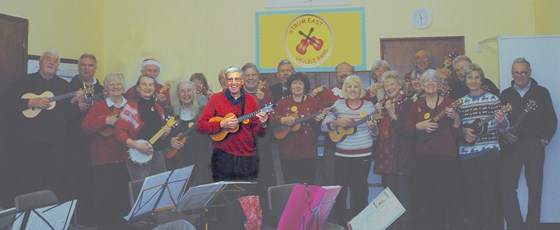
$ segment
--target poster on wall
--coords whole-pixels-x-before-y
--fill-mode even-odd
[[[347,62],[355,66],[356,70],[366,70],[366,64],[365,12],[364,8],[349,8],[345,9],[307,10],[256,12],[256,63],[261,72],[276,72],[277,65],[281,60],[288,59],[298,71],[318,72],[323,71],[333,71],[339,62]]]
[[[61,57],[59,66],[57,72],[56,71],[57,76],[58,76],[67,81],[70,82],[72,78],[78,74],[78,60],[74,59],[62,58]],[[27,72],[28,74],[35,73],[39,71],[39,62],[40,56],[36,55],[28,55],[28,65]]]

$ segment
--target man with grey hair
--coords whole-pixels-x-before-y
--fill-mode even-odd
[[[456,74],[451,78],[452,80],[450,86],[450,91],[449,96],[455,100],[464,96],[468,94],[469,90],[465,82],[465,76],[464,78],[463,68],[468,65],[473,64],[470,58],[464,55],[458,55],[453,61],[453,68]],[[482,89],[491,93],[495,95],[499,95],[500,91],[494,83],[486,77],[482,81],[482,86],[481,84]]]
[[[78,101],[78,105],[80,109],[84,114],[88,111],[90,106],[96,101],[103,98],[103,94],[104,88],[95,76],[96,71],[97,67],[97,60],[94,54],[85,53],[80,56],[78,60],[78,70],[79,74],[74,77],[70,82],[71,88],[75,90],[82,89],[84,90],[84,99]]]
[[[92,105],[96,101],[104,98],[104,88],[95,76],[97,67],[97,60],[95,55],[87,53],[83,53],[78,60],[78,74],[69,82],[72,90],[84,90],[84,97],[79,100],[77,105],[81,113],[76,115],[69,121],[72,126],[72,134],[75,138],[76,151],[68,161],[73,168],[75,180],[81,183],[76,185],[78,198],[81,201],[77,205],[77,213],[80,224],[93,225],[92,211],[93,203],[92,195],[93,189],[90,142],[90,136],[83,133],[81,129],[81,123]]]
[[[502,153],[501,187],[502,207],[507,224],[508,230],[526,229],[528,230],[539,229],[541,208],[541,198],[543,183],[543,172],[545,156],[545,148],[555,133],[557,125],[557,119],[549,91],[532,78],[532,71],[529,62],[523,58],[518,58],[513,61],[511,72],[512,76],[511,86],[504,90],[500,97],[503,103],[511,103],[513,109],[507,118],[515,124],[503,138],[507,144],[502,145]],[[528,208],[526,220],[524,225],[516,192],[522,167],[525,167],[525,175],[528,191]],[[531,106],[532,100],[538,107]]]
[[[424,49],[420,49],[415,52],[415,54],[413,57],[414,70],[405,74],[404,79],[407,84],[407,90],[411,90],[412,87],[411,87],[410,83],[412,78],[416,75],[420,75],[429,68],[430,68],[431,62],[431,53]]]
[[[60,63],[60,58],[57,52],[53,50],[47,50],[41,56],[39,63],[39,71],[20,78],[10,89],[8,99],[13,118],[11,123],[14,128],[10,140],[14,147],[14,170],[18,176],[13,178],[13,184],[11,188],[15,190],[17,195],[47,189],[54,191],[61,201],[73,198],[73,188],[76,182],[70,177],[73,173],[67,159],[75,152],[69,119],[79,113],[77,103],[84,94],[81,90],[73,92],[69,83],[56,75],[57,70]],[[61,99],[55,102],[50,100],[50,96],[45,96],[49,92],[56,96],[60,96],[66,99]],[[22,110],[35,112],[31,116],[22,114]]]
[[[263,135],[267,126],[268,114],[259,110],[259,106],[257,98],[250,94],[244,92],[243,87],[244,81],[242,77],[243,73],[240,67],[232,66],[226,70],[226,81],[227,89],[221,92],[213,94],[208,103],[200,114],[196,129],[201,133],[214,136],[212,159],[211,167],[214,181],[253,181],[257,179],[259,169],[257,152],[255,140],[255,136],[259,135]],[[255,117],[249,118],[249,122],[240,122],[237,118],[250,113],[255,113]],[[223,136],[219,139],[215,136]],[[230,114],[236,114],[231,117]]]
[[[273,103],[276,103],[281,99],[286,96],[290,95],[292,93],[287,89],[290,88],[286,85],[289,76],[295,73],[294,67],[293,66],[291,62],[287,60],[282,60],[278,65],[276,74],[279,81],[278,83],[271,86],[270,89],[272,92],[273,99]]]

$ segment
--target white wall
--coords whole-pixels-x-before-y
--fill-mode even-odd
[[[560,115],[560,90],[557,89],[560,84],[560,35],[554,36],[505,37],[499,37],[498,41],[499,51],[499,67],[501,88],[504,89],[510,86],[511,76],[511,65],[514,59],[518,57],[524,57],[531,63],[532,77],[541,85],[547,88],[551,94],[552,101],[557,115]],[[560,135],[558,130],[546,149],[544,176],[544,182],[542,198],[541,222],[560,222],[560,180],[558,177],[560,173]],[[518,197],[524,218],[527,210],[527,188],[523,172],[522,171],[518,191]]]

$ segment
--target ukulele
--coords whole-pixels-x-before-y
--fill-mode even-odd
[[[26,99],[43,98],[41,97],[47,98],[50,102],[50,106],[45,110],[50,110],[54,109],[56,105],[56,101],[62,100],[68,98],[75,96],[78,91],[71,92],[60,95],[54,96],[53,92],[47,91],[46,91],[39,95],[38,95],[31,93],[27,93],[21,96],[21,99]],[[28,118],[33,118],[37,116],[43,109],[39,108],[29,108],[22,111],[23,115]]]
[[[210,118],[209,122],[221,122],[221,120],[229,118],[237,118],[237,122],[239,123],[244,122],[242,123],[247,124],[250,122],[249,119],[255,116],[260,112],[264,112],[268,113],[273,112],[277,105],[275,104],[270,104],[256,111],[249,114],[244,115],[238,118],[236,116],[234,113],[229,113],[224,117],[218,117],[218,116]],[[233,133],[238,131],[240,126],[236,126],[236,128],[230,129],[225,128],[223,129],[219,132],[215,134],[210,135],[210,136],[212,140],[217,142],[222,140],[226,137],[228,133]]]
[[[146,164],[150,162],[153,156],[153,154],[145,154],[140,151],[137,149],[133,148],[129,148],[128,153],[129,153],[129,157],[133,163],[140,165],[142,165]],[[166,119],[166,124],[151,138],[148,141],[141,139],[136,140],[135,142],[141,144],[146,144],[146,143],[151,146],[164,134],[164,127],[168,127],[173,128],[176,126],[176,121],[175,117],[171,116]]]
[[[94,85],[85,85],[84,90],[84,101],[86,104],[91,106],[95,102],[105,96],[105,92],[103,92],[103,91],[96,94],[95,93]]]
[[[183,144],[185,144],[188,138],[189,134],[195,130],[197,121],[193,122],[192,121],[187,123],[187,130],[183,131],[185,132],[180,132],[175,136],[179,142],[180,141]],[[172,148],[174,147],[169,147],[169,148],[165,150],[165,157],[168,159],[170,159],[176,156],[178,149]]]
[[[198,95],[207,95],[208,89],[201,84],[196,84],[196,90]]]
[[[95,102],[101,99],[105,96],[105,92],[99,92],[99,93],[91,95],[92,96],[85,97],[84,102],[89,105],[91,106]]]
[[[310,95],[314,93],[316,97],[317,96],[320,95],[320,94],[328,89],[326,85],[321,85],[323,86],[320,86],[316,88],[315,88],[309,93],[306,95]]]
[[[487,123],[494,119],[496,113],[490,116],[489,116],[482,120],[478,118],[470,124],[463,125],[463,128],[469,128],[473,130],[472,134],[478,135],[482,134],[486,132],[487,132],[488,128]],[[499,110],[503,113],[506,113],[512,110],[512,105],[509,103]],[[470,146],[474,145],[477,141],[478,138],[473,141],[469,142],[465,140],[465,143]]]
[[[521,123],[525,118],[528,112],[532,110],[536,110],[537,104],[534,100],[528,100],[527,104],[526,102],[526,107],[516,121],[513,126],[510,127],[508,131],[514,134]]]
[[[443,86],[438,89],[438,94],[444,97],[448,97],[450,94],[452,90],[450,86],[448,85],[441,85]]]
[[[363,118],[354,121],[347,127],[346,128],[339,126],[332,130],[330,130],[328,134],[331,140],[335,143],[337,143],[344,140],[347,136],[353,134],[357,131],[355,127],[369,120],[372,120],[376,122],[384,118],[385,114],[381,113],[377,113],[375,112]]]
[[[501,139],[504,145],[510,145],[514,143],[512,141],[504,140],[507,139],[503,137],[510,136],[507,134],[515,134],[517,129],[521,123],[525,118],[528,112],[530,112],[532,110],[536,110],[537,104],[534,100],[528,100],[528,101],[525,108],[512,127],[511,125],[509,129],[508,128],[508,133],[504,134],[504,135]]]
[[[162,86],[158,91],[157,89],[157,93],[158,93],[162,94],[170,88],[170,83],[168,82]]]
[[[299,130],[300,129],[302,124],[301,123],[314,118],[321,114],[325,115],[327,110],[321,110],[321,111],[301,117],[296,113],[291,114],[287,116],[295,118],[294,122],[292,126],[289,126],[281,125],[275,128],[273,128],[273,132],[274,136],[278,139],[282,139],[287,136],[287,135],[290,131],[294,132]]]
[[[114,126],[110,125],[106,125],[105,127],[101,128],[98,132],[101,136],[108,137],[113,135],[115,128]],[[103,115],[98,117],[101,118],[105,118],[108,116],[115,116],[119,114],[122,108],[119,108],[113,107],[113,110],[107,115]]]
[[[463,102],[464,101],[460,98],[459,98],[446,107],[444,110],[440,111],[437,115],[430,119],[429,119],[431,122],[438,123],[438,121],[446,115],[446,114],[445,110],[448,108],[454,108],[462,104]],[[432,134],[424,131],[420,132],[419,132],[417,136],[417,140],[418,140],[421,142],[427,141]]]

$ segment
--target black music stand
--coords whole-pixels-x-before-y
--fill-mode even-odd
[[[188,182],[193,171],[194,165],[191,165],[184,168],[177,169],[150,176],[145,178],[143,185],[137,199],[130,212],[124,219],[130,222],[152,214],[156,212],[170,210],[176,208],[179,203],[179,201],[187,187]]]
[[[12,229],[28,230],[41,229],[64,230],[68,229],[71,220],[75,210],[77,200],[71,200],[66,202],[58,204],[51,205],[43,207],[31,209],[19,212],[15,214],[15,218],[13,222]]]
[[[197,225],[203,225],[208,224],[207,212],[209,208],[221,208],[226,206],[230,202],[246,194],[249,189],[257,184],[256,182],[229,182],[221,181],[218,182],[191,187],[188,190],[182,198],[177,206],[173,211],[176,212],[182,212],[186,214],[198,214],[200,215],[197,221]]]
[[[323,229],[323,227],[327,221],[333,206],[335,202],[335,200],[331,200],[333,201],[328,201],[320,203],[316,208],[309,212],[305,214],[302,218],[302,230],[318,230]],[[307,219],[311,219],[307,222],[305,220]]]

